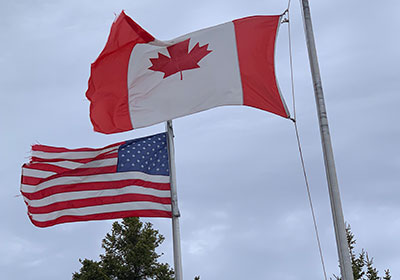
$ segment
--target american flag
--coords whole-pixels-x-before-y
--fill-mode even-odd
[[[113,144],[100,149],[87,148],[71,149],[41,145],[32,145],[32,156],[30,162],[22,166],[21,191],[28,209],[28,215],[34,225],[41,227],[46,227],[62,223],[81,221],[111,219],[129,217],[171,217],[171,203],[169,165],[166,132],[155,135]]]

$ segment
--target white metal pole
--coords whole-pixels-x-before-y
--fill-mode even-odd
[[[315,96],[318,115],[322,146],[323,150],[326,174],[327,178],[332,213],[339,259],[341,274],[343,280],[354,280],[353,275],[352,268],[347,240],[343,213],[339,190],[337,177],[331,141],[325,104],[321,80],[312,25],[311,18],[310,9],[308,0],[301,0],[302,6],[304,25],[310,65],[312,76]]]
[[[174,144],[174,138],[172,122],[170,119],[166,123],[166,130],[168,134],[168,149],[169,163],[170,177],[171,195],[172,217],[172,223],[173,245],[174,262],[175,280],[183,280],[182,260],[181,255],[180,231],[179,220],[180,214],[178,206],[177,190],[176,185],[175,157]]]

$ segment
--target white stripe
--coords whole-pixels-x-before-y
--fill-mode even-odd
[[[116,165],[117,161],[117,157],[113,158],[111,158],[91,161],[85,164],[83,163],[79,163],[71,161],[67,161],[47,162],[38,162],[41,163],[59,167],[70,169],[75,169],[80,167],[85,168],[96,167],[100,167]]]
[[[69,176],[61,177],[49,180],[39,184],[35,186],[36,185],[21,184],[21,191],[24,192],[31,193],[45,189],[53,186],[74,184],[96,182],[102,182],[117,181],[133,179],[138,179],[151,182],[158,183],[169,183],[169,176],[157,175],[150,175],[140,172],[134,171],[129,172],[123,172],[103,174],[92,175],[78,176]]]
[[[42,163],[47,164],[64,168],[73,169],[77,168],[82,165],[84,164],[82,163],[75,162],[69,161],[59,161],[55,162],[39,162]]]
[[[22,176],[25,176],[39,178],[46,178],[58,173],[55,172],[45,171],[28,168],[22,168]]]
[[[54,220],[60,217],[68,215],[75,216],[83,216],[88,215],[115,212],[123,211],[142,210],[152,210],[171,211],[171,205],[168,205],[150,202],[140,202],[129,202],[113,204],[109,204],[96,206],[68,209],[57,211],[51,213],[45,214],[30,214],[33,220],[40,222],[44,222]]]
[[[115,166],[117,163],[117,158],[109,158],[111,159],[107,159],[92,161],[86,164],[78,164],[77,167],[79,168],[75,168],[73,169],[84,168],[95,168],[109,166]],[[46,178],[51,176],[55,174],[59,174],[63,173],[58,173],[50,171],[45,171],[31,168],[27,167],[22,168],[22,175],[25,176],[39,178]],[[53,164],[52,162],[47,163],[45,164],[60,166],[60,165]],[[65,161],[66,164],[69,161]]]
[[[105,153],[118,150],[119,146],[115,146],[117,147],[113,147],[96,151],[90,152],[91,151],[86,151],[78,152],[80,151],[72,152],[52,152],[54,153],[48,152],[36,151],[32,151],[32,157],[37,157],[43,159],[55,159],[59,158],[66,159],[77,159],[94,158],[99,155]]]
[[[99,160],[95,160],[82,165],[78,168],[94,168],[110,166],[116,166],[118,159],[116,154],[116,157],[112,158],[105,159]]]
[[[138,186],[129,186],[119,189],[96,190],[92,191],[82,191],[63,193],[56,194],[42,199],[37,200],[33,200],[25,199],[25,201],[29,206],[34,207],[41,207],[53,204],[54,203],[65,201],[75,200],[79,199],[92,198],[94,197],[99,198],[107,196],[116,196],[126,194],[136,194],[153,195],[151,196],[166,198],[171,196],[169,190],[158,190],[150,188],[146,188]]]

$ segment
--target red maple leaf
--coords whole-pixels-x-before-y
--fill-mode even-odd
[[[160,53],[158,53],[158,58],[150,58],[152,65],[149,69],[155,71],[164,72],[164,79],[173,74],[180,72],[181,76],[181,80],[183,79],[182,75],[182,71],[191,69],[200,68],[198,62],[211,52],[211,50],[207,50],[208,44],[204,45],[200,47],[198,43],[193,47],[189,54],[188,50],[189,42],[190,38],[186,40],[168,47],[167,48],[170,57]]]

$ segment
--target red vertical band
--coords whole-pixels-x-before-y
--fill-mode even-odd
[[[287,118],[288,114],[278,88],[275,74],[274,59],[275,42],[280,16],[254,16],[233,21],[235,30],[237,48],[239,64],[243,93],[243,105],[250,106],[274,113],[283,117]]]
[[[95,131],[101,132],[107,134],[125,131],[133,129],[130,118],[128,98],[127,79],[127,75],[130,55],[134,46],[139,43],[146,43],[154,40],[154,37],[148,33],[122,12],[112,26],[108,40],[104,49],[91,67],[91,75],[89,81],[89,86],[85,96],[90,100],[90,117]]]

